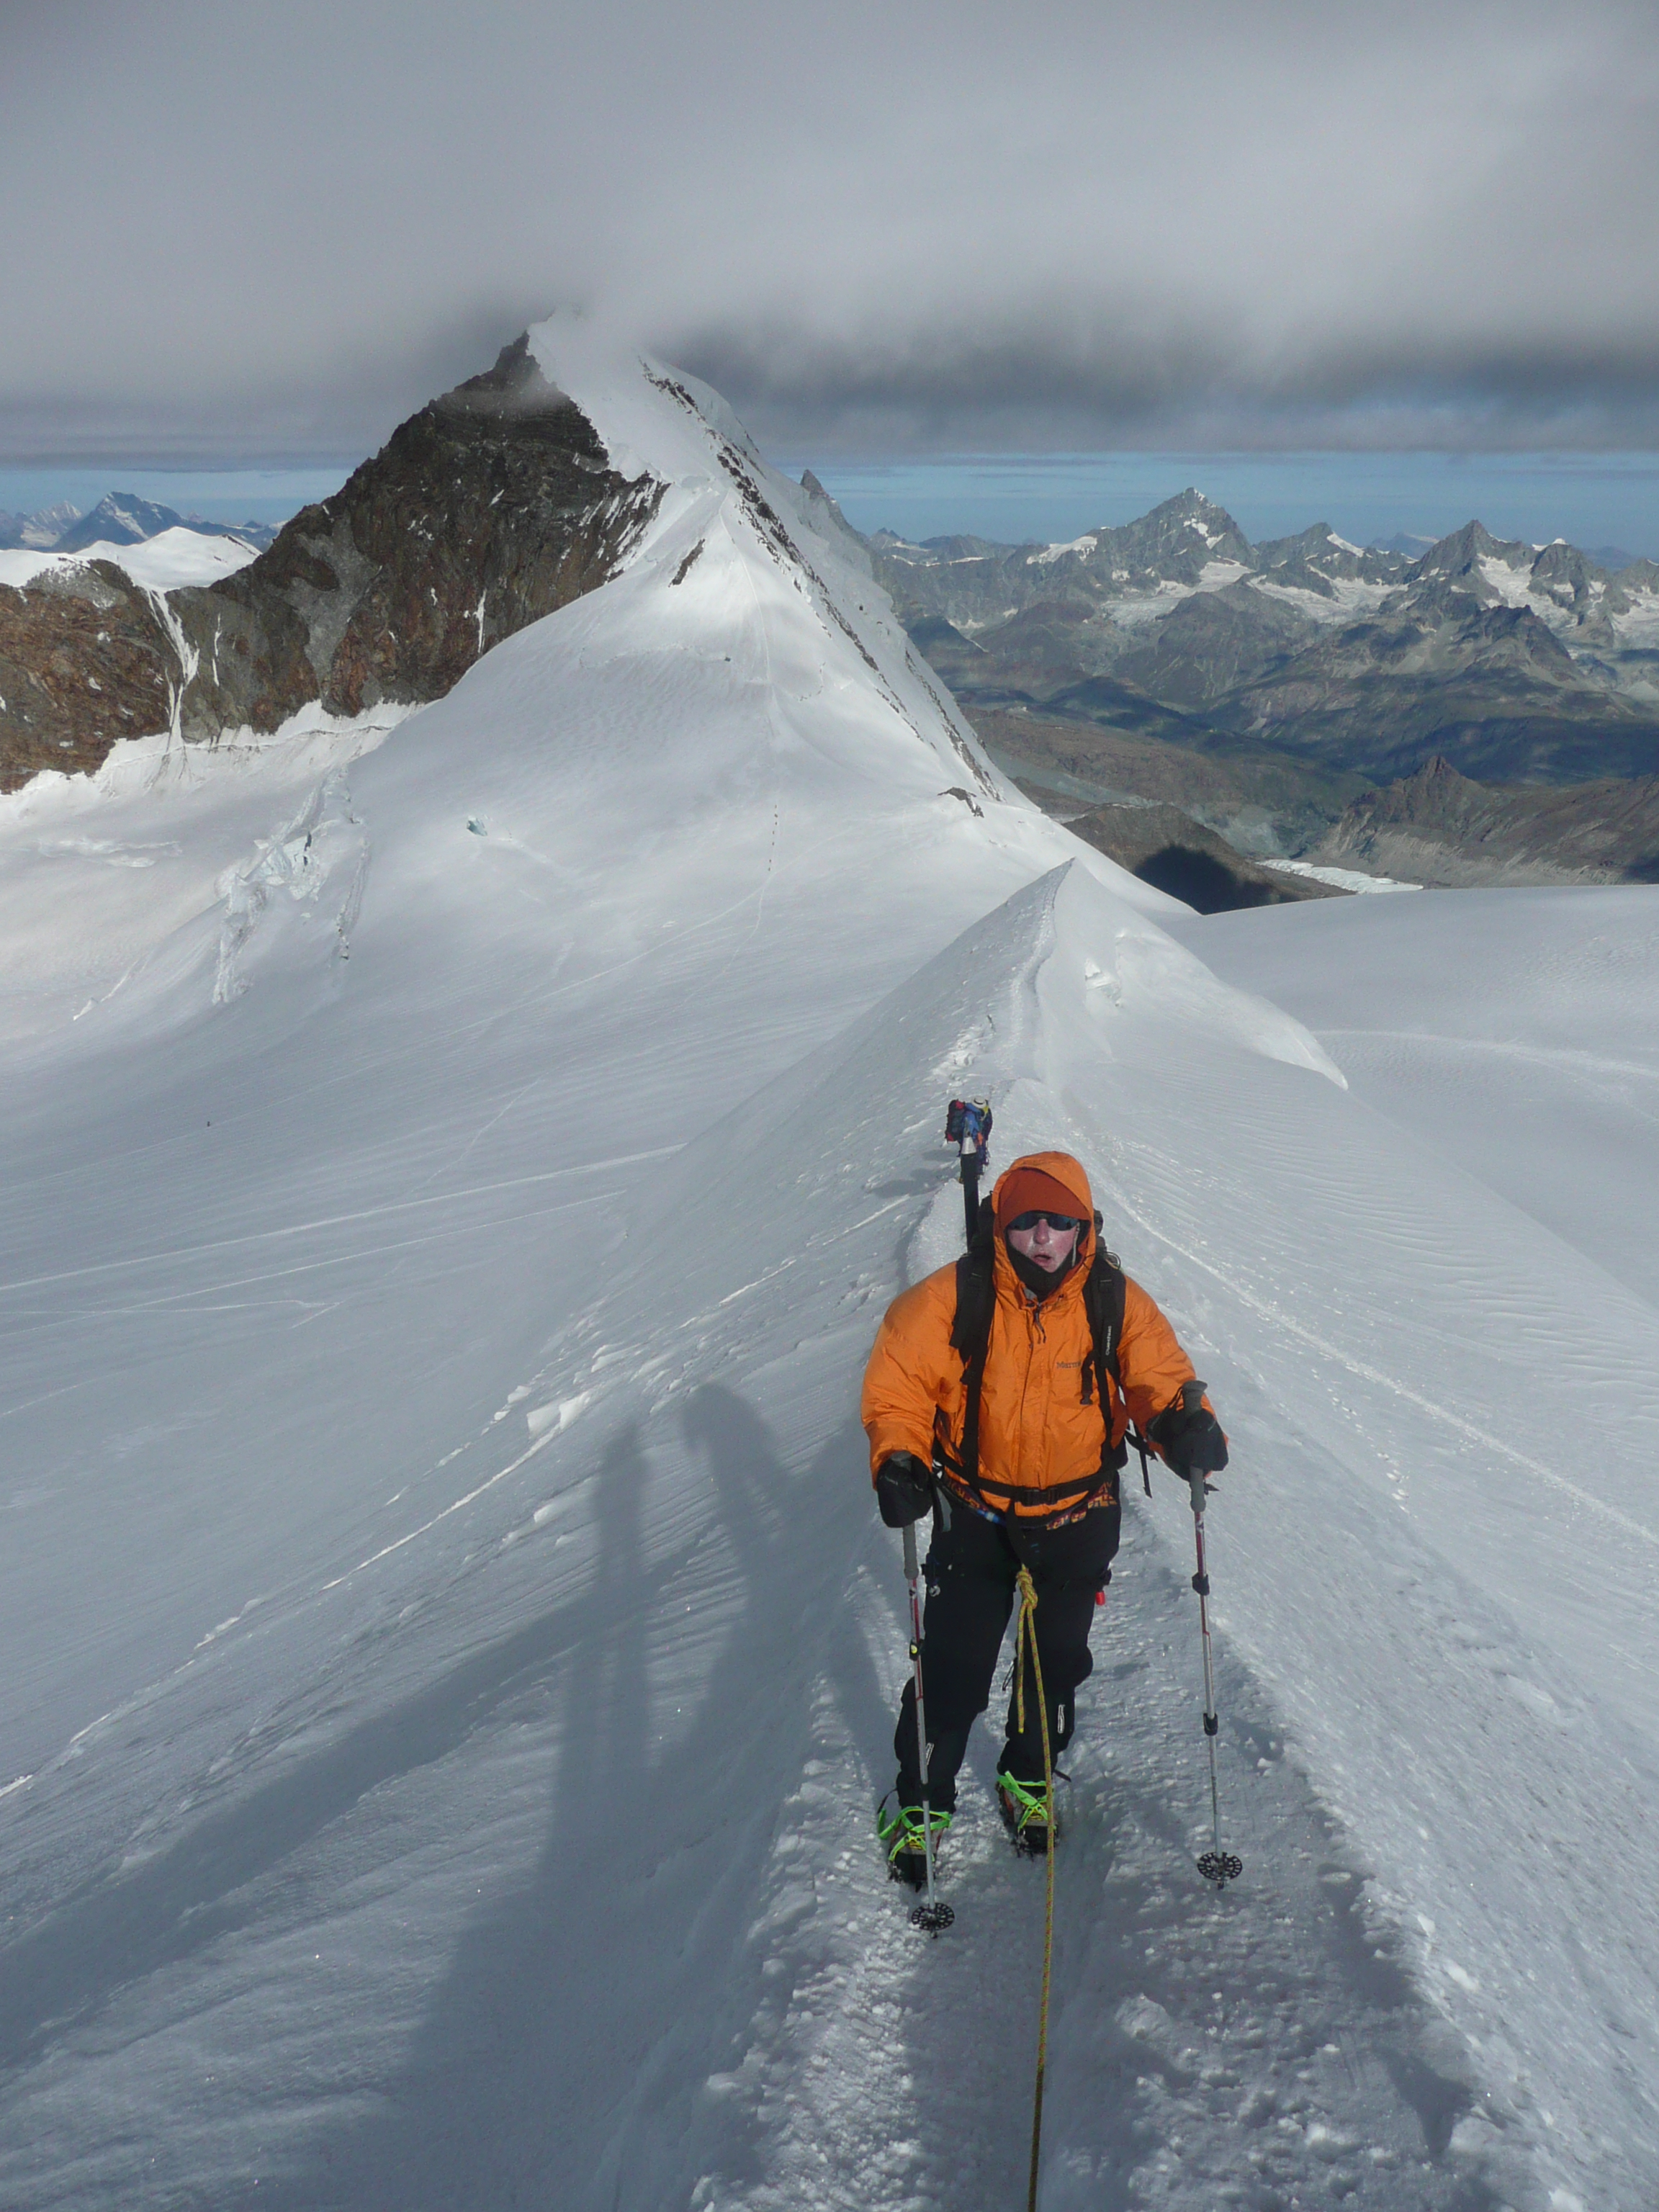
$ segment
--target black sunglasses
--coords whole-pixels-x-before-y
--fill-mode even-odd
[[[1034,1230],[1038,1224],[1046,1221],[1052,1231],[1060,1234],[1080,1229],[1082,1223],[1080,1218],[1040,1210],[1024,1212],[1007,1224],[1009,1230],[1024,1232]]]

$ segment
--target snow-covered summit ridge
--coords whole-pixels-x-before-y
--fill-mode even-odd
[[[825,530],[811,495],[768,466],[727,402],[698,379],[647,356],[619,351],[579,324],[556,317],[531,330],[529,349],[549,382],[572,398],[597,431],[617,473],[632,479],[648,476],[664,488],[652,519],[624,562],[673,561],[672,580],[684,583],[706,549],[709,530],[736,534],[778,568],[826,625],[856,653],[892,708],[959,781],[969,777],[965,804],[1029,805],[992,767],[951,697],[911,646],[886,596],[836,532]]]
[[[945,691],[910,648],[882,590],[812,522],[803,495],[765,468],[716,397],[638,357],[595,359],[561,335],[542,373],[590,419],[618,480],[650,486],[635,505],[650,514],[611,579],[486,652],[446,698],[405,721],[386,763],[406,824],[454,840],[470,880],[480,850],[533,852],[563,872],[560,910],[580,913],[583,884],[602,911],[624,913],[635,943],[656,909],[676,929],[706,896],[712,908],[754,900],[753,922],[802,913],[796,895],[849,867],[832,924],[851,988],[884,927],[908,915],[917,953],[1017,884],[1074,860],[1148,917],[1180,909],[1045,817],[988,763]],[[2,890],[15,963],[14,1039],[79,1020],[78,1050],[143,1000],[152,1020],[194,1022],[207,1004],[254,983],[295,911],[338,917],[351,909],[359,839],[341,842],[337,897],[320,863],[335,847],[314,836],[305,777],[355,776],[353,750],[378,742],[407,709],[334,717],[309,707],[274,734],[206,747],[171,739],[118,747],[96,778],[45,775],[3,803],[0,836],[15,864]],[[371,886],[399,866],[398,841],[375,838]],[[276,855],[311,838],[308,866],[272,877]],[[258,893],[222,945],[237,883]],[[325,974],[341,944],[339,930],[311,937]],[[631,869],[623,856],[650,848],[650,869]],[[87,926],[64,927],[71,906]]]

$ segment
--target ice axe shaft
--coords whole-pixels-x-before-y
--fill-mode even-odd
[[[965,1239],[970,1247],[978,1224],[980,1170],[978,1148],[974,1138],[964,1132],[960,1146],[960,1176],[963,1192]]]

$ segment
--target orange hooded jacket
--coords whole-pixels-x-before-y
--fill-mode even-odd
[[[1087,1494],[1085,1485],[1107,1475],[1103,1501],[1117,1496],[1114,1462],[1132,1414],[1140,1429],[1172,1403],[1195,1371],[1152,1297],[1127,1277],[1124,1317],[1117,1352],[1122,1388],[1108,1376],[1105,1391],[1084,1392],[1084,1365],[1094,1349],[1083,1288],[1094,1251],[1093,1202],[1086,1174],[1071,1156],[1053,1152],[1028,1156],[1014,1165],[1040,1169],[1073,1194],[1083,1221],[1077,1257],[1056,1291],[1039,1303],[1014,1272],[1000,1230],[994,1241],[994,1310],[981,1401],[977,1502],[998,1510],[1033,1516],[1075,1510]],[[860,1410],[869,1439],[872,1479],[890,1454],[908,1452],[927,1466],[934,1462],[936,1438],[952,1461],[961,1449],[966,1408],[964,1364],[950,1340],[957,1309],[954,1261],[902,1293],[890,1307],[878,1330],[865,1377]]]

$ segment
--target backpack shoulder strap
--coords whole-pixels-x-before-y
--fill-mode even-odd
[[[1096,1212],[1096,1252],[1085,1291],[1094,1347],[1092,1358],[1097,1376],[1108,1376],[1121,1388],[1119,1349],[1126,1306],[1126,1279],[1118,1258],[1105,1247],[1100,1235],[1102,1218]],[[1151,1496],[1147,1443],[1132,1420],[1127,1439],[1139,1455],[1145,1493]],[[1086,1403],[1087,1376],[1085,1385]]]
[[[1091,1362],[1085,1364],[1085,1402],[1088,1402],[1091,1379],[1086,1369],[1091,1364],[1095,1383],[1102,1386],[1106,1376],[1121,1384],[1118,1352],[1126,1303],[1125,1279],[1119,1261],[1101,1241],[1102,1218],[1095,1212],[1096,1249],[1085,1287],[1085,1302],[1089,1318],[1093,1347]]]
[[[956,1265],[957,1303],[950,1342],[963,1362],[966,1402],[959,1464],[954,1471],[971,1485],[977,1478],[980,1405],[994,1314],[994,1231],[989,1198],[982,1200],[974,1239]]]

